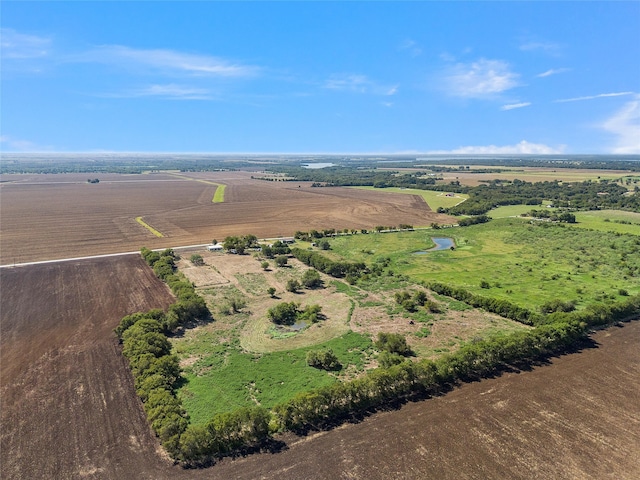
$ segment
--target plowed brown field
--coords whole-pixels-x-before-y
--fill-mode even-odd
[[[455,219],[434,213],[421,197],[335,187],[329,188],[312,188],[308,182],[270,182],[252,179],[250,172],[233,171],[192,174],[101,175],[99,184],[87,184],[87,175],[70,174],[48,175],[4,175],[0,186],[0,264],[8,264],[133,251],[143,246],[162,248],[211,242],[214,238],[221,241],[227,236],[253,234],[261,238],[293,235],[296,230],[324,229],[328,228],[371,229],[377,225],[411,224],[418,226],[433,223],[455,223]],[[224,203],[211,203],[217,186],[210,182],[226,185]],[[145,222],[165,236],[160,239],[135,221],[136,217],[142,217]]]
[[[142,309],[167,306],[171,295],[136,256],[129,256],[2,269],[0,297],[0,391],[2,400],[0,438],[1,454],[0,475],[1,479],[171,479],[204,478],[229,479],[443,479],[530,478],[550,479],[640,479],[640,321],[594,334],[595,347],[552,360],[551,365],[462,386],[446,395],[371,416],[360,423],[305,437],[288,435],[279,439],[286,445],[282,451],[226,460],[206,470],[184,470],[171,464],[161,454],[135,394],[131,378],[112,331],[122,315]]]

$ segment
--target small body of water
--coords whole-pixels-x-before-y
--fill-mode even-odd
[[[308,326],[307,322],[305,321],[301,321],[303,322],[298,322],[290,326],[289,328],[294,331],[298,331],[302,330]]]
[[[335,166],[335,164],[331,163],[313,163],[309,164],[305,164],[301,165],[305,168],[312,169],[318,169],[330,167]]]
[[[450,249],[451,247],[455,247],[455,243],[453,239],[448,237],[431,237],[432,241],[434,242],[436,246],[428,250],[415,252],[417,254],[423,254],[435,251],[446,250]]]

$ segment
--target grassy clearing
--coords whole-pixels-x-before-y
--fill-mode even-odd
[[[180,390],[180,396],[193,424],[203,424],[215,414],[235,409],[242,406],[261,405],[268,408],[293,397],[296,393],[330,384],[338,380],[335,374],[309,367],[306,362],[306,354],[312,347],[262,354],[252,354],[244,352],[236,345],[228,345],[206,346],[207,342],[196,340],[188,346],[188,338],[182,344],[176,344],[176,350],[179,354],[202,355],[192,366],[184,367],[186,383]],[[314,348],[331,348],[343,365],[349,365],[349,372],[362,371],[368,354],[371,349],[371,340],[366,336],[351,332],[344,335],[313,347]]]
[[[144,221],[142,217],[136,217],[135,219],[137,223],[144,227],[154,235],[157,237],[165,237],[162,233],[155,229]]]
[[[640,235],[640,213],[615,210],[602,210],[598,211],[576,212],[576,222],[575,226],[585,228],[602,231],[623,233]]]
[[[501,206],[493,209],[488,212],[487,215],[495,219],[501,218],[514,217],[519,216],[528,212],[534,209],[540,209],[540,206],[532,205],[509,205],[505,206]]]
[[[388,188],[360,187],[353,187],[367,190],[378,191],[382,193],[386,192],[408,194],[421,196],[433,211],[436,211],[439,207],[446,208],[452,207],[460,203],[468,198],[468,195],[456,193],[448,197],[446,192],[441,192],[416,189],[407,189],[392,187]]]
[[[619,299],[618,292],[621,288],[632,294],[640,292],[640,237],[602,232],[594,232],[567,226],[540,223],[532,224],[522,219],[508,218],[470,227],[440,230],[444,234],[454,238],[458,247],[454,252],[448,250],[419,255],[411,255],[416,249],[422,249],[430,232],[421,231],[398,234],[373,234],[338,238],[332,241],[333,251],[355,261],[360,260],[374,262],[386,257],[390,258],[392,267],[397,271],[419,281],[438,281],[463,287],[477,294],[506,299],[535,310],[543,303],[557,298],[576,301],[579,307],[595,301]],[[489,283],[489,289],[479,287],[483,280]]]

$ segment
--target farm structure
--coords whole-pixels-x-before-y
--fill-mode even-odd
[[[389,194],[346,188],[311,188],[308,182],[267,182],[251,178],[251,172],[232,171],[173,175],[169,173],[101,176],[99,184],[87,184],[86,175],[72,174],[44,175],[4,175],[0,186],[2,222],[0,226],[0,263],[5,264],[134,251],[145,245],[152,249],[206,243],[212,238],[249,234],[264,238],[287,237],[300,230],[335,228],[372,229],[375,225],[456,223],[451,217],[433,212],[423,199],[414,195]],[[226,185],[224,202],[215,204],[211,201],[218,184]],[[138,222],[136,217],[163,236],[158,236]]]

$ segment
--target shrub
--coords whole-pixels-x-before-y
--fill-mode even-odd
[[[341,364],[331,349],[324,349],[322,350],[311,350],[307,352],[306,359],[308,365],[320,369],[328,370],[328,371],[341,369]]]
[[[276,305],[268,310],[268,315],[271,321],[279,325],[292,325],[296,322],[300,304],[296,302],[283,302]]]
[[[205,263],[203,258],[202,255],[198,254],[193,254],[190,256],[190,260],[193,265],[200,266],[204,265]]]
[[[413,353],[407,344],[406,339],[403,335],[395,333],[390,333],[378,332],[378,339],[374,345],[380,352],[384,351],[405,356],[411,355]]]

